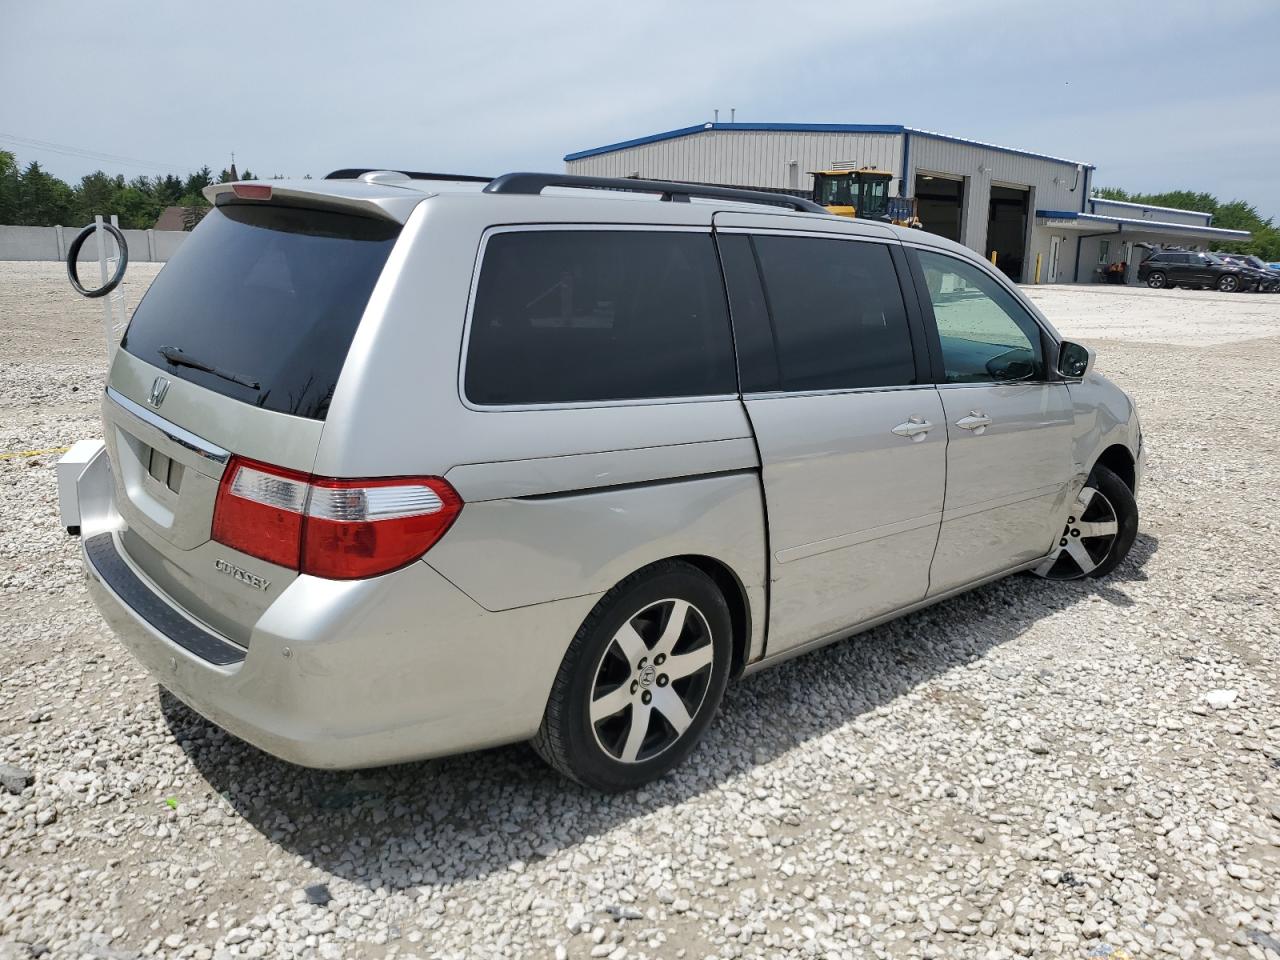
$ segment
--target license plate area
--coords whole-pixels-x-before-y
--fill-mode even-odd
[[[146,447],[147,473],[150,479],[173,494],[180,496],[184,469],[183,464],[154,448]]]
[[[188,551],[208,541],[218,485],[224,463],[203,454],[198,446],[202,441],[193,434],[148,413],[136,413],[108,392],[109,401],[104,407],[107,445],[116,468],[117,506],[126,524],[145,536],[159,548]]]

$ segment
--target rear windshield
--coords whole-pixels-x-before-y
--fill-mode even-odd
[[[268,410],[324,420],[334,389],[359,321],[400,229],[399,224],[333,212],[265,205],[230,204],[213,208],[152,283],[128,327],[121,346],[135,357],[165,369],[173,376]]]

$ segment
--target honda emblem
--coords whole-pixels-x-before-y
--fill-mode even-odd
[[[170,381],[166,378],[162,376],[158,376],[154,379],[149,396],[149,402],[153,407],[158,408],[163,403],[170,385]]]

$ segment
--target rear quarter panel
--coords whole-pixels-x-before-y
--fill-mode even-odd
[[[710,229],[711,209],[705,205],[509,197],[479,195],[430,198],[411,215],[358,330],[333,398],[314,469],[329,476],[440,475],[455,485],[466,504],[453,527],[424,560],[487,611],[499,611],[603,593],[634,571],[659,559],[690,554],[711,557],[728,567],[745,587],[753,628],[752,652],[762,648],[767,554],[756,450],[748,418],[738,397],[527,408],[479,408],[463,402],[459,376],[472,283],[487,228],[527,224],[646,224]]]
[[[748,660],[763,649],[767,555],[763,504],[758,473],[749,469],[730,473],[559,494],[468,503],[449,534],[428,554],[427,562],[480,605],[494,611],[606,591],[633,572],[661,559],[685,555],[708,556],[730,569],[742,585],[751,615],[752,632]]]

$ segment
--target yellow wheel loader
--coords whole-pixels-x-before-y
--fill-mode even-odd
[[[922,224],[917,216],[915,199],[908,197],[890,197],[888,193],[893,174],[871,167],[848,170],[809,171],[814,181],[813,199],[835,215],[888,222],[901,226],[921,228]]]

